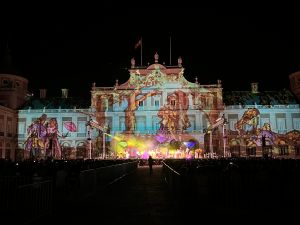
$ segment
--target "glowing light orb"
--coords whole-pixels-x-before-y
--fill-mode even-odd
[[[125,141],[121,141],[120,140],[119,145],[124,148],[128,146],[128,143]]]

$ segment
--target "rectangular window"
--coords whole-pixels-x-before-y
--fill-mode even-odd
[[[152,116],[152,130],[156,131],[159,130],[160,126],[160,119],[156,116]]]
[[[190,127],[186,129],[190,130],[188,131],[192,131],[196,130],[196,120],[194,115],[190,115],[192,116],[189,116]]]
[[[25,134],[26,132],[26,119],[24,118],[20,118],[18,124],[18,134]]]
[[[213,106],[213,97],[209,97],[208,100],[208,107],[210,110]]]
[[[79,117],[77,121],[77,137],[85,137],[87,130],[86,124],[87,120],[87,118],[85,117]]]
[[[119,116],[119,125],[120,131],[124,131],[125,129],[125,117],[121,116],[120,118]]]
[[[292,113],[292,118],[293,122],[292,120],[293,124],[293,129],[298,130],[300,131],[300,113]]]
[[[286,132],[286,119],[284,118],[277,118],[277,127],[278,133],[283,134]]]
[[[158,107],[160,106],[159,101],[160,100],[155,100],[155,106]]]
[[[7,136],[8,137],[12,137],[13,130],[12,119],[13,118],[7,118],[7,128],[6,126],[7,130],[6,128]]]
[[[107,111],[108,109],[108,99],[102,99],[102,107],[103,111]]]
[[[203,130],[206,130],[209,124],[208,125],[208,120],[206,115],[202,115],[202,118]]]
[[[3,133],[4,136],[4,117],[2,114],[0,117],[0,132]]]
[[[140,116],[136,118],[136,129],[137,131],[141,131],[141,132],[145,131],[146,125],[146,118],[144,116]]]
[[[235,128],[235,124],[237,123],[238,119],[238,114],[228,114],[228,129],[233,131],[237,130]]]
[[[175,100],[171,100],[171,105],[174,106],[175,106],[176,102]]]
[[[293,129],[298,130],[300,131],[300,118],[293,118]]]
[[[139,107],[138,110],[143,110],[144,108],[144,101],[139,101],[138,105],[139,103]]]
[[[235,124],[237,123],[237,119],[230,119],[229,122],[229,129],[233,131],[237,130],[235,128]]]
[[[266,124],[270,124],[270,119],[268,118],[260,118],[260,127],[263,127],[265,123]]]
[[[4,142],[0,141],[0,158],[5,158],[3,156],[5,155],[2,153],[3,149],[3,143]]]

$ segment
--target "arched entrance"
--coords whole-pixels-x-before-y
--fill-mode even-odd
[[[256,149],[257,147],[255,142],[250,140],[247,140],[246,143],[246,155],[249,157],[255,157],[256,155]]]
[[[69,142],[63,142],[61,145],[61,151],[62,159],[73,159],[76,157],[74,156],[73,155],[73,151],[74,149]]]
[[[229,145],[230,146],[229,149],[230,152],[232,157],[240,157],[240,141],[236,139],[231,139]]]
[[[87,153],[86,144],[85,142],[79,142],[78,144],[77,142],[76,151],[76,158],[79,159],[83,159],[87,157]]]
[[[5,150],[5,159],[11,159],[11,147],[10,143],[6,143]]]

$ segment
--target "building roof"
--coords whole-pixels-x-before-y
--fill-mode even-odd
[[[289,90],[285,89],[277,91],[267,91],[255,93],[253,93],[250,91],[224,91],[223,94],[223,102],[227,105],[240,105],[238,104],[245,105],[280,105],[297,104],[297,101],[293,94]]]
[[[76,98],[72,97],[68,98],[61,98],[55,97],[42,99],[38,98],[34,98],[32,97],[19,109],[29,109],[27,108],[36,109],[44,109],[42,108],[51,109],[56,109],[60,108],[64,109],[81,108],[89,108],[90,106],[90,100],[89,100],[82,98]]]

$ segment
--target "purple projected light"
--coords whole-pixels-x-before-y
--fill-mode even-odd
[[[68,131],[72,132],[76,132],[77,129],[75,124],[72,122],[66,122],[65,121],[64,126]]]
[[[159,143],[163,143],[163,142],[167,141],[167,139],[164,135],[158,134],[157,136],[156,134],[156,139]]]
[[[272,131],[264,130],[258,135],[258,139],[256,143],[259,146],[263,145],[262,144],[261,142],[262,136],[265,136],[266,140],[268,144],[273,145],[276,137],[275,136],[273,132]]]

